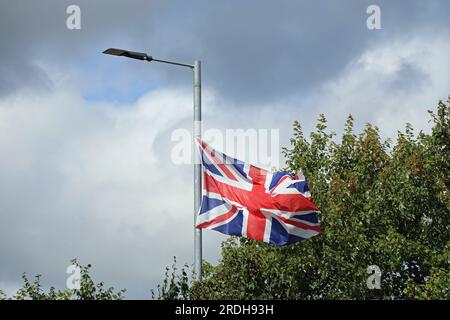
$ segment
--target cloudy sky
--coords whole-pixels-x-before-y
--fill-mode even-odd
[[[44,274],[44,284],[64,288],[69,260],[76,257],[84,264],[92,263],[95,278],[119,288],[128,288],[128,298],[149,298],[151,289],[161,282],[165,266],[176,256],[181,263],[191,263],[193,232],[192,168],[188,165],[175,165],[171,160],[171,133],[178,128],[192,128],[192,75],[189,70],[166,65],[101,55],[105,48],[116,47],[149,52],[156,57],[190,63],[195,59],[202,59],[204,129],[279,129],[281,145],[287,145],[293,120],[299,120],[307,133],[313,128],[320,112],[326,115],[333,130],[341,131],[346,115],[353,114],[358,129],[368,121],[380,127],[383,137],[395,137],[396,130],[408,121],[421,130],[429,128],[426,110],[450,94],[450,2],[445,0],[415,1],[398,0],[382,1],[349,0],[343,1],[171,1],[131,0],[127,1],[85,0],[1,0],[0,6],[0,288],[10,293],[19,288],[21,272]],[[214,263],[220,256],[220,243],[225,237],[207,230],[204,234],[204,257]],[[71,3],[81,7],[81,30],[68,30],[66,9]],[[366,7],[375,3],[381,8],[381,30],[368,30]]]

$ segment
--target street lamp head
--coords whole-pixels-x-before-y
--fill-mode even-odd
[[[135,59],[147,61],[151,61],[153,60],[152,56],[150,56],[145,53],[136,52],[120,49],[114,48],[110,48],[102,52],[105,54],[113,55],[118,56],[122,56]]]

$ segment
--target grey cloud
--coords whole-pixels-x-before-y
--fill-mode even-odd
[[[430,84],[431,80],[428,74],[424,71],[420,69],[412,63],[405,62],[401,64],[401,65],[398,71],[393,74],[392,77],[388,78],[384,85],[387,90],[391,90],[394,92],[402,91],[400,92],[410,92],[414,90],[418,90],[425,85]]]
[[[450,9],[449,4],[442,1],[433,1],[431,9],[419,1],[378,1],[382,11],[382,30],[370,31],[366,28],[366,9],[371,1],[277,1],[276,5],[271,1],[246,2],[238,1],[215,2],[197,1],[195,6],[184,1],[173,1],[161,6],[153,22],[154,26],[146,43],[149,48],[155,46],[165,56],[179,55],[184,59],[199,57],[204,61],[204,82],[213,88],[225,99],[243,105],[256,105],[262,102],[273,101],[293,93],[306,93],[311,89],[343,71],[349,61],[363,52],[370,45],[400,35],[407,37],[418,33],[425,28],[441,29],[449,24],[438,18],[444,16],[445,8]],[[164,70],[164,75],[169,82],[179,74],[167,74]]]
[[[360,54],[371,44],[400,35],[407,37],[421,32],[425,29],[444,30],[449,27],[444,12],[449,12],[450,4],[445,1],[434,0],[425,4],[421,1],[378,1],[382,11],[382,30],[370,31],[366,28],[366,8],[372,1],[277,1],[228,1],[214,2],[201,0],[193,1],[76,1],[82,10],[82,30],[70,31],[65,28],[65,9],[70,1],[50,1],[28,2],[23,0],[1,4],[2,19],[0,33],[3,49],[0,58],[20,54],[2,67],[7,70],[0,78],[0,91],[7,91],[19,86],[29,86],[42,82],[42,75],[36,76],[38,70],[29,63],[23,63],[24,59],[37,59],[46,64],[66,70],[68,76],[88,94],[95,93],[106,81],[112,90],[123,91],[125,87],[135,86],[152,87],[156,82],[171,86],[187,86],[191,77],[190,73],[157,64],[145,68],[137,61],[119,61],[99,55],[102,50],[111,46],[147,51],[159,57],[189,62],[197,58],[203,59],[203,84],[212,88],[225,99],[247,105],[256,105],[262,102],[273,101],[293,93],[304,93],[343,71],[349,61]],[[5,76],[23,68],[13,78]]]
[[[88,71],[80,75],[79,71],[84,63],[90,62],[100,55],[103,42],[114,44],[114,39],[122,39],[123,42],[130,43],[133,37],[141,38],[146,32],[142,26],[147,23],[148,14],[152,8],[159,0],[108,1],[104,0],[95,1],[81,0],[74,2],[81,7],[81,30],[67,30],[66,25],[66,8],[75,1],[46,0],[34,1],[19,0],[17,1],[1,1],[0,6],[0,95],[11,93],[16,89],[49,86],[49,77],[38,64],[45,64],[57,69],[63,70],[70,76],[72,81],[84,82],[89,76]],[[95,70],[89,69],[89,73],[96,74]]]

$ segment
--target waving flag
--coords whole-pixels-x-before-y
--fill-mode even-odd
[[[237,235],[278,245],[284,245],[294,243],[314,236],[320,233],[320,229],[317,214],[319,210],[312,200],[308,188],[306,179],[297,175],[293,176],[285,171],[273,173],[230,157],[213,149],[199,138],[197,142],[199,148],[203,171],[203,184],[202,201],[195,227],[215,230],[228,235]]]

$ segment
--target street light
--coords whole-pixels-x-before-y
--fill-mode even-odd
[[[144,53],[114,48],[110,48],[102,52],[106,54],[125,57],[150,62],[152,61],[187,67],[193,70],[193,84],[194,94],[193,107],[194,111],[193,124],[193,137],[194,141],[193,146],[193,152],[196,153],[195,139],[201,138],[201,63],[199,60],[195,60],[193,65],[158,59]],[[194,162],[194,270],[198,281],[202,279],[202,234],[201,229],[195,227],[196,218],[201,202],[201,164]]]

